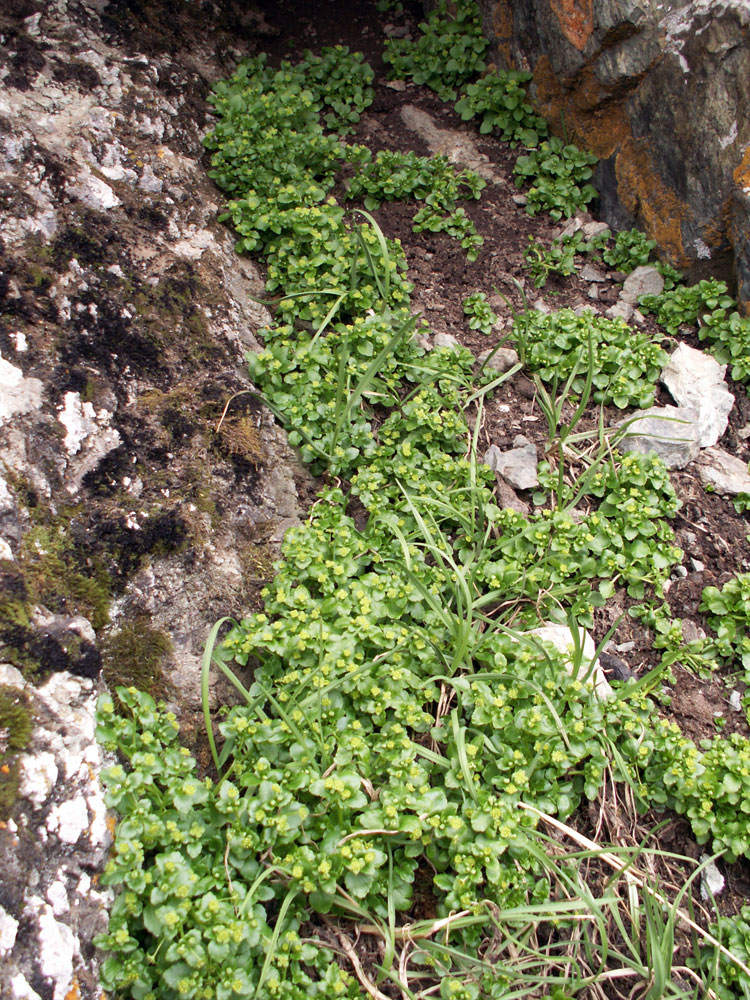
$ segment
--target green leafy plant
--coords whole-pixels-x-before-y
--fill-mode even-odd
[[[382,201],[402,200],[412,198],[425,201],[429,206],[450,211],[456,207],[456,202],[462,198],[478,198],[486,182],[472,170],[460,170],[451,165],[445,156],[422,157],[414,153],[382,150],[370,161],[364,164],[347,184],[347,198],[364,197],[364,205],[369,211],[378,208]]]
[[[524,84],[532,79],[532,74],[515,70],[492,72],[467,85],[455,105],[455,109],[465,121],[480,117],[479,130],[482,134],[498,131],[503,140],[522,143],[526,147],[534,147],[548,132],[546,120],[535,113],[527,100]]]
[[[575,243],[554,239],[548,248],[540,241],[529,235],[529,243],[523,254],[530,274],[537,289],[545,286],[551,274],[566,276],[576,273],[575,259],[577,248]]]
[[[457,0],[450,4],[445,0],[438,0],[426,21],[420,24],[420,37],[415,41],[404,39],[390,39],[385,43],[384,60],[390,66],[389,75],[393,77],[411,77],[415,83],[428,86],[445,101],[456,101],[456,88],[484,69],[484,55],[489,44],[483,33],[478,9],[474,0]]]
[[[699,338],[707,342],[711,352],[719,362],[730,365],[731,376],[735,381],[746,382],[750,380],[750,318],[741,316],[736,310],[727,311],[727,306],[722,306],[712,312],[702,316],[699,332]]]
[[[542,210],[547,211],[554,220],[570,216],[593,200],[597,195],[596,189],[588,182],[593,175],[592,167],[596,164],[597,158],[571,144],[566,144],[557,136],[542,142],[539,147],[518,158],[514,170],[516,187],[521,188],[528,183],[526,210],[531,216]]]
[[[455,238],[466,252],[467,259],[472,262],[478,258],[479,252],[484,242],[484,238],[477,233],[474,223],[468,216],[463,208],[459,208],[448,214],[428,206],[418,210],[414,217],[414,232],[421,232],[425,230],[432,232],[444,232]]]
[[[656,241],[648,239],[644,233],[636,229],[621,231],[615,234],[613,246],[604,249],[602,253],[603,260],[610,266],[629,274],[637,267],[648,263],[657,245]]]
[[[485,334],[489,335],[497,321],[497,316],[490,306],[485,293],[478,291],[467,296],[463,303],[463,312],[469,319],[469,327],[480,331]]]
[[[691,286],[680,285],[658,296],[648,295],[641,297],[638,304],[642,310],[654,313],[658,323],[672,335],[677,333],[681,324],[692,325],[701,320],[704,316],[717,310],[732,309],[736,304],[727,293],[726,283],[713,279],[701,281]]]
[[[649,407],[653,402],[656,380],[668,357],[660,345],[645,334],[631,330],[621,319],[611,320],[586,312],[579,316],[571,310],[566,309],[548,314],[530,310],[516,318],[513,337],[523,344],[525,363],[546,382],[565,379],[579,362],[582,353],[587,351],[590,337],[593,347],[592,400],[602,404],[614,403],[619,409],[629,406]],[[572,383],[572,390],[579,393],[585,384],[585,364]]]

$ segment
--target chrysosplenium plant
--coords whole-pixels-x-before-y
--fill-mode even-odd
[[[669,805],[693,817],[705,839],[725,836],[735,852],[745,848],[727,819],[732,798],[706,813],[705,791],[720,766],[659,717],[639,686],[624,686],[607,701],[594,692],[578,629],[618,584],[638,597],[660,590],[679,555],[668,522],[678,503],[659,460],[607,451],[586,478],[528,516],[497,506],[491,470],[478,463],[470,420],[484,391],[468,351],[419,347],[402,252],[364,212],[348,216],[331,195],[340,165],[367,166],[359,191],[376,200],[388,195],[388,172],[361,147],[347,147],[331,129],[349,128],[368,100],[371,75],[361,59],[341,50],[272,71],[261,57],[215,88],[216,128],[208,140],[214,178],[226,193],[240,248],[267,261],[269,289],[280,297],[274,324],[262,332],[265,348],[250,359],[252,378],[315,470],[330,479],[305,523],[288,532],[262,610],[232,624],[222,644],[210,643],[203,672],[219,668],[235,686],[238,701],[207,728],[215,773],[205,778],[179,740],[176,719],[144,693],[124,688],[100,701],[98,737],[120,760],[105,773],[109,806],[119,814],[114,851],[101,881],[118,889],[108,932],[100,937],[103,988],[134,1000],[259,1000],[358,997],[394,983],[409,997],[504,998],[517,975],[511,952],[492,952],[510,916],[554,899],[553,882],[537,828],[540,812],[566,819],[607,780],[628,781],[638,802]],[[595,344],[604,393],[629,392],[640,402],[657,356],[635,338],[624,385],[608,367],[607,328]],[[415,196],[437,176],[454,201],[458,186],[475,182],[438,161],[431,171],[406,156],[398,164],[397,184]],[[566,316],[554,331],[532,314],[524,329],[528,352],[583,348],[576,319]],[[552,615],[568,621],[572,642],[566,655],[530,635],[530,629]],[[357,934],[371,938],[378,956],[373,969],[363,969],[351,942]],[[578,862],[557,859],[556,866],[574,878]],[[566,930],[549,925],[550,942]],[[565,506],[575,493],[576,517]]]

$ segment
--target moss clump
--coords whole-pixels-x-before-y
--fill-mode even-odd
[[[103,675],[110,690],[114,690],[118,685],[132,686],[156,696],[164,693],[165,685],[163,670],[165,663],[173,651],[172,641],[166,633],[153,627],[147,617],[140,617],[124,624],[104,638],[101,645]]]
[[[22,691],[12,686],[0,685],[0,820],[6,821],[10,816],[18,795],[19,769],[17,755],[28,746],[31,735],[33,718],[28,699]]]

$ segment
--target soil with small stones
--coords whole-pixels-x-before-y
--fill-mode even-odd
[[[524,265],[523,251],[532,237],[548,244],[564,225],[543,217],[531,217],[514,200],[513,166],[519,151],[480,134],[473,123],[463,123],[450,104],[442,103],[431,91],[408,83],[397,89],[390,85],[382,58],[383,42],[394,26],[417,37],[421,6],[407,2],[404,14],[376,14],[374,4],[359,0],[330,0],[314,4],[281,0],[263,8],[268,22],[278,28],[278,36],[263,45],[273,63],[285,57],[294,61],[304,49],[340,43],[362,52],[376,72],[375,98],[350,140],[377,149],[411,150],[429,156],[425,142],[405,127],[400,111],[409,104],[431,115],[437,127],[466,134],[500,180],[485,187],[480,200],[461,203],[485,240],[476,263],[469,263],[453,239],[442,234],[412,233],[412,218],[418,206],[413,203],[386,203],[374,214],[386,235],[400,239],[408,261],[408,277],[414,284],[413,301],[434,332],[450,333],[476,354],[498,343],[497,333],[490,337],[469,329],[462,307],[463,299],[474,290],[487,293],[498,317],[510,328],[512,313],[525,307],[516,283],[523,284],[528,303],[542,298],[551,310],[592,306],[602,313],[617,300],[621,285],[610,270],[606,281],[590,286],[578,276],[550,279],[544,290],[535,290]],[[670,476],[682,505],[673,525],[685,558],[670,582],[668,600],[674,616],[687,622],[687,632],[695,638],[708,628],[699,607],[704,586],[721,586],[736,574],[750,569],[749,524],[728,499],[706,491],[691,467]],[[721,733],[750,733],[743,712],[732,711],[728,698],[733,687],[744,690],[728,670],[707,679],[676,663],[670,704],[663,707],[664,716],[675,720],[696,743]],[[541,456],[547,444],[544,421],[535,402],[533,385],[521,372],[500,388],[486,405],[481,443],[508,447],[519,432],[534,441]],[[608,647],[634,675],[641,676],[660,661],[660,651],[653,648],[653,634],[626,614],[634,602],[621,593],[596,615],[594,637],[598,643],[619,619]],[[737,400],[720,446],[747,462],[750,455],[745,429],[750,423],[750,401],[742,386],[729,382]],[[728,884],[719,901],[724,912],[735,913],[750,894],[750,864],[720,865]],[[697,859],[703,852],[691,836],[688,822],[673,816],[659,832],[653,844]],[[580,816],[580,827],[590,835],[597,832],[597,820]],[[640,832],[664,822],[663,813],[646,817]],[[648,316],[641,329],[655,334],[661,331]],[[679,338],[694,348],[701,346],[695,333]],[[660,389],[658,402],[672,402],[665,390]]]

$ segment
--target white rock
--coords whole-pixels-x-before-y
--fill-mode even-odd
[[[15,943],[17,931],[19,923],[0,905],[0,955],[6,955],[13,947]]]
[[[41,974],[54,983],[54,1000],[64,1000],[72,983],[74,971],[73,962],[78,946],[75,936],[68,926],[56,920],[51,908],[45,904],[38,918],[40,946],[38,960]]]
[[[643,453],[655,452],[669,468],[683,468],[697,457],[700,449],[697,434],[697,414],[687,408],[667,406],[637,411],[632,417],[619,422],[618,426],[627,425],[626,433],[618,443],[619,449],[624,452],[633,451]]]
[[[750,493],[750,480],[747,463],[717,446],[703,450],[696,462],[697,472],[702,482],[713,487],[720,494],[732,496],[742,493]]]
[[[81,173],[76,183],[69,183],[66,187],[68,194],[72,197],[76,198],[89,208],[98,211],[108,211],[120,205],[120,201],[110,186],[94,174],[86,167]]]
[[[19,670],[10,664],[4,663],[0,663],[0,685],[16,687],[22,689],[26,687],[26,682]]]
[[[634,269],[628,276],[625,281],[620,295],[620,299],[631,304],[635,305],[640,297],[647,294],[660,294],[664,289],[664,278],[655,267],[648,265],[643,265]]]
[[[96,429],[96,413],[92,404],[88,401],[82,403],[78,392],[65,392],[63,407],[57,418],[66,430],[64,445],[68,455],[75,455],[80,449],[83,443]]]
[[[83,832],[88,829],[89,821],[89,811],[84,796],[80,795],[75,798],[62,802],[51,809],[47,821],[47,828],[50,833],[55,833],[66,844],[75,844]]]
[[[13,976],[10,981],[13,992],[13,1000],[41,1000],[39,994],[31,988],[24,976],[20,972]]]
[[[597,651],[593,640],[586,630],[581,629],[582,645],[582,660],[577,670],[572,659],[576,646],[575,638],[568,626],[559,624],[548,623],[526,633],[554,646],[563,656],[562,662],[568,675],[594,686],[597,696],[603,699],[610,697],[613,692],[598,661],[592,665]]]
[[[58,769],[54,754],[44,751],[35,755],[23,754],[19,756],[19,794],[38,806],[42,805],[47,799],[55,786],[58,776]]]
[[[732,709],[737,712],[742,711],[742,701],[740,691],[735,689],[730,693],[729,700],[729,704]]]
[[[698,443],[702,449],[715,445],[726,429],[730,413],[735,401],[724,380],[726,365],[719,364],[711,355],[681,343],[671,356],[662,373],[661,378],[678,406],[692,407],[698,415]]]
[[[4,360],[0,354],[0,425],[7,422],[11,417],[39,408],[42,402],[43,383],[39,379],[31,377],[25,378],[21,369]]]
[[[523,435],[517,435],[514,440],[514,448],[503,452],[497,446],[492,445],[485,454],[484,461],[489,467],[516,489],[529,489],[538,485],[537,463],[538,459],[536,446]]]
[[[703,900],[707,900],[714,896],[718,895],[724,889],[725,883],[724,878],[714,862],[709,860],[709,855],[702,855],[700,859],[701,863],[709,862],[701,872],[701,896]]]
[[[10,561],[14,561],[13,552],[8,542],[0,536],[0,560]]]
[[[70,906],[67,891],[64,883],[58,878],[49,885],[46,894],[47,900],[52,907],[55,916],[60,916],[70,910]]]

